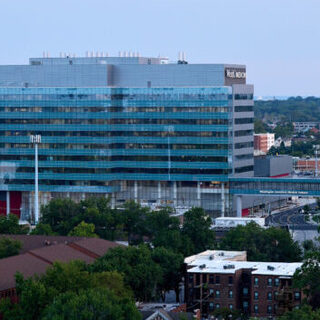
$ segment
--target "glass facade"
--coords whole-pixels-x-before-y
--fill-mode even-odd
[[[232,96],[232,87],[178,88],[105,88],[0,88],[0,148],[3,185],[1,190],[20,191],[32,191],[34,187],[34,148],[29,142],[30,135],[39,134],[42,138],[39,147],[39,190],[49,192],[64,192],[109,193],[120,191],[122,181],[168,181],[204,181],[227,181],[228,175],[232,173]]]

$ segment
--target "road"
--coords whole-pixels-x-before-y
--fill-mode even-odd
[[[299,210],[303,208],[303,206],[298,206],[300,207],[291,208],[285,211],[273,214],[266,218],[266,224],[270,226],[277,226],[288,227],[290,232],[292,233],[293,239],[302,242],[309,239],[313,240],[314,238],[319,236],[318,231],[318,226],[314,224],[306,222],[304,214],[299,213]],[[316,203],[308,205],[313,210],[317,205]]]
[[[300,213],[299,214],[299,210],[303,208],[303,206],[301,206],[297,207],[291,208],[285,211],[279,212],[271,215],[266,218],[266,225],[283,226],[293,225],[296,227],[300,226],[299,227],[312,230],[317,229],[317,226],[311,223],[305,222],[305,215]],[[316,208],[317,204],[311,204],[308,206],[312,209]]]

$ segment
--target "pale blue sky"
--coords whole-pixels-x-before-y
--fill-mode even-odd
[[[73,52],[78,55],[84,55],[86,51],[106,51],[116,56],[119,50],[138,51],[143,55],[165,55],[174,60],[181,49],[186,52],[188,60],[193,63],[212,62],[242,63],[247,64],[248,82],[255,84],[255,95],[320,95],[320,0],[113,0],[0,0],[0,50],[0,64],[17,64],[26,63],[29,57],[42,56],[42,51],[49,51],[52,56],[58,56],[60,51]]]

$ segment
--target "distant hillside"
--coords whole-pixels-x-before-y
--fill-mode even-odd
[[[259,101],[255,101],[255,105],[254,109],[256,118],[266,121],[271,121],[280,120],[292,122],[307,121],[320,121],[320,98],[312,97],[303,98],[301,97],[292,97],[287,100],[279,100]]]

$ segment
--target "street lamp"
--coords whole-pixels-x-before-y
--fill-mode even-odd
[[[35,224],[38,224],[39,220],[39,199],[38,180],[38,144],[41,143],[41,135],[31,135],[30,138],[30,143],[34,144],[35,150],[35,191],[34,204]]]

